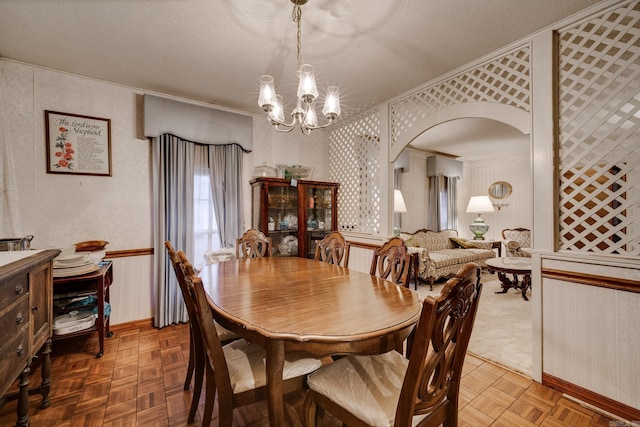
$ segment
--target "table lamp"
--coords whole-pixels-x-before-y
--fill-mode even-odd
[[[406,213],[407,211],[403,196],[399,189],[394,189],[394,213]],[[394,227],[394,233],[397,237],[400,233],[400,228],[398,223]]]
[[[484,240],[484,234],[489,230],[489,225],[485,223],[481,216],[482,213],[490,212],[494,212],[493,204],[488,196],[474,196],[470,198],[466,211],[468,213],[477,213],[477,217],[473,223],[468,226],[474,235],[474,239],[479,240]]]

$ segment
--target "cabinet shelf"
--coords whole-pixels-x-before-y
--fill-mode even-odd
[[[100,358],[104,353],[104,337],[110,337],[114,334],[109,330],[110,316],[105,314],[105,306],[109,301],[109,288],[112,282],[112,261],[106,261],[99,264],[99,269],[95,272],[79,276],[53,278],[54,306],[54,314],[58,315],[68,313],[75,310],[84,310],[96,307],[99,314],[93,326],[82,330],[53,336],[54,341],[58,341],[87,334],[90,334],[97,331],[99,339],[99,350],[95,357]],[[62,307],[55,307],[55,301],[75,296],[85,296],[95,295],[98,301],[87,305],[71,307],[66,306]]]

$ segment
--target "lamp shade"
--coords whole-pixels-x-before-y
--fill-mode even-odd
[[[407,211],[403,196],[400,190],[396,189],[394,191],[394,212],[399,213],[406,213]]]
[[[469,201],[466,211],[468,213],[480,213],[493,212],[494,210],[493,204],[488,196],[472,196]]]

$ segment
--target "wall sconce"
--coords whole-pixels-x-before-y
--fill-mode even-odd
[[[502,207],[506,207],[510,205],[511,204],[503,203],[493,203],[493,206],[498,210],[500,211]]]

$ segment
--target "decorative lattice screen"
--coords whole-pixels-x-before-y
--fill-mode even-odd
[[[330,180],[340,183],[338,202],[339,226],[341,230],[379,233],[380,222],[380,111],[374,111],[342,124],[330,132],[329,163],[329,174]]]
[[[634,1],[626,6],[559,32],[559,215],[560,249],[611,254],[640,255],[640,121],[640,2]]]
[[[434,84],[390,104],[391,113],[391,145],[395,144],[401,135],[408,131],[416,123],[443,107],[470,102],[494,102],[514,106],[526,111],[530,110],[530,47],[526,45],[503,55],[477,67],[440,82]]]
[[[396,143],[399,137],[406,132],[417,122],[443,107],[468,102],[488,101],[511,105],[526,111],[530,111],[530,48],[528,44],[501,55],[488,62],[437,83],[389,104],[391,125],[391,144]],[[380,187],[379,176],[380,112],[374,111],[342,124],[330,133],[330,179],[341,183],[339,203],[339,222],[343,230],[377,233],[380,225]]]

